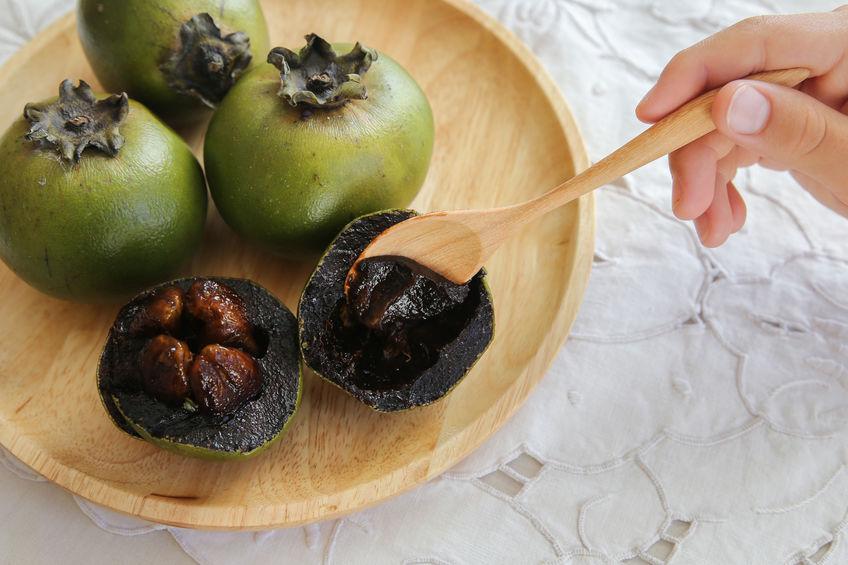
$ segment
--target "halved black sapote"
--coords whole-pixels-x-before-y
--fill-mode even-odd
[[[297,325],[294,315],[269,292],[251,281],[225,278],[186,278],[162,284],[141,294],[121,309],[110,331],[98,368],[98,388],[105,407],[115,424],[129,434],[184,455],[215,459],[236,459],[256,455],[281,436],[299,406],[301,391],[301,370],[297,339]]]
[[[346,296],[344,287],[347,274],[361,252],[382,231],[417,214],[408,210],[390,210],[361,217],[345,227],[330,246],[310,278],[301,297],[298,314],[301,350],[306,364],[321,376],[376,410],[388,412],[429,404],[443,397],[466,375],[488,346],[493,336],[494,316],[491,296],[482,270],[466,285],[455,285],[418,265],[399,258],[374,258],[361,262]]]

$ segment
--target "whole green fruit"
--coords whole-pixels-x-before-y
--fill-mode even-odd
[[[238,78],[255,61],[262,62],[268,47],[267,25],[258,0],[80,0],[78,6],[78,32],[88,60],[103,86],[111,92],[127,92],[131,97],[144,103],[160,115],[185,121],[186,114],[204,107],[215,107]]]
[[[394,60],[360,45],[331,45],[312,34],[299,54],[278,47],[269,54],[269,64],[248,73],[230,92],[214,116],[206,136],[204,155],[210,192],[224,220],[239,234],[291,257],[319,254],[347,222],[366,213],[409,205],[425,180],[433,149],[434,129],[432,112],[425,95],[409,74]]]
[[[60,298],[89,302],[112,301],[171,277],[200,245],[208,201],[201,167],[183,140],[142,105],[122,95],[97,101],[86,83],[75,88],[69,80],[62,84],[59,98],[27,106],[24,116],[13,123],[0,140],[0,258],[22,279],[43,292]]]

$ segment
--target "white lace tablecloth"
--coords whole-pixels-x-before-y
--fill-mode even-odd
[[[104,530],[133,539],[107,535],[86,524],[58,487],[25,481],[39,479],[6,454],[0,472],[0,561],[173,562],[184,557],[168,538],[169,532],[189,556],[201,563],[382,564],[667,563],[848,564],[848,222],[821,207],[785,175],[757,169],[743,172],[737,183],[750,205],[748,225],[719,250],[701,249],[691,226],[677,221],[669,214],[670,182],[664,161],[648,167],[598,193],[597,251],[588,291],[572,336],[525,407],[477,452],[441,478],[378,507],[336,521],[275,532],[223,534],[165,528],[114,514],[77,499],[80,510]],[[633,108],[674,52],[748,15],[835,8],[836,2],[777,0],[479,0],[480,5],[517,33],[538,55],[567,95],[585,135],[592,158],[599,158],[642,129],[633,116]],[[0,0],[0,60],[73,5],[72,0]]]

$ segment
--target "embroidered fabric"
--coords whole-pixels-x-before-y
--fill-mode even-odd
[[[189,556],[201,563],[345,563],[439,565],[518,563],[581,564],[617,563],[663,565],[690,563],[833,564],[848,562],[848,252],[848,222],[822,208],[786,175],[754,168],[736,179],[749,205],[748,225],[719,250],[702,249],[691,227],[669,215],[669,176],[662,160],[598,192],[597,247],[590,284],[571,338],[536,391],[513,419],[474,454],[440,478],[380,506],[342,519],[289,530],[227,534],[167,528]],[[616,0],[477,0],[481,6],[518,34],[547,66],[571,104],[595,159],[642,130],[631,111],[674,52],[748,15],[801,10],[793,0]],[[0,59],[7,56],[72,4],[72,0],[0,0]],[[80,507],[99,527],[119,535],[142,535],[165,527],[121,516],[78,499]],[[6,453],[0,453],[0,466],[24,479],[41,479]],[[835,2],[808,0],[802,9],[833,9]]]

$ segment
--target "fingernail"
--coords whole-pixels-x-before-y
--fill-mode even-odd
[[[744,85],[737,89],[732,98],[728,109],[727,124],[731,130],[739,134],[749,135],[759,133],[765,126],[768,120],[771,108],[768,99],[753,86]]]

